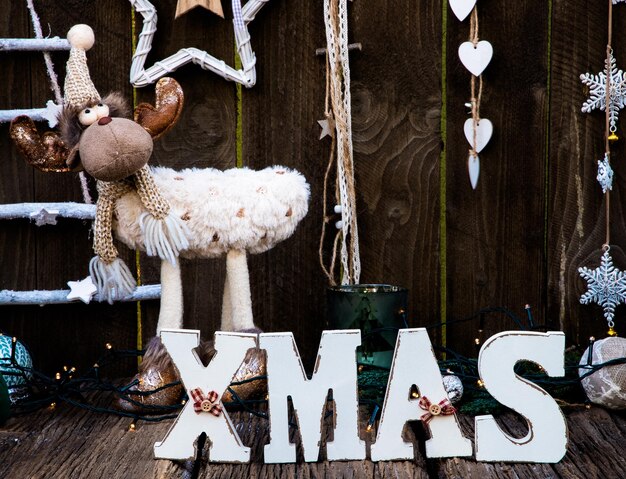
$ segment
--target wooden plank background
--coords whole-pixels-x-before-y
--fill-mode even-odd
[[[469,20],[460,23],[444,3],[424,0],[355,0],[349,3],[350,41],[362,43],[362,50],[351,52],[353,126],[363,282],[394,283],[409,288],[409,325],[419,326],[468,317],[481,308],[503,306],[523,316],[525,304],[531,304],[537,321],[565,331],[571,344],[584,343],[589,335],[604,336],[606,328],[599,306],[580,306],[578,299],[586,286],[576,273],[578,266],[598,264],[604,229],[603,197],[595,179],[596,163],[603,153],[603,114],[579,112],[586,95],[578,76],[603,69],[608,3],[589,0],[528,0],[517,2],[479,0],[480,37],[491,42],[496,53],[485,74],[481,115],[494,123],[495,135],[481,154],[481,174],[477,190],[470,189],[466,167],[468,145],[462,131],[470,95],[470,75],[457,59],[457,47],[469,37]],[[318,263],[318,244],[321,229],[323,178],[330,147],[328,138],[320,141],[317,121],[324,116],[325,61],[313,52],[325,44],[322,1],[271,0],[249,27],[257,60],[258,85],[242,91],[239,112],[236,86],[191,64],[173,73],[186,93],[186,105],[179,124],[155,146],[153,163],[175,167],[236,167],[239,142],[243,165],[254,169],[280,163],[300,170],[311,184],[310,210],[293,237],[267,253],[250,258],[255,322],[266,331],[293,330],[307,367],[311,367],[325,319],[325,279]],[[0,330],[21,338],[31,349],[37,367],[52,372],[63,365],[90,366],[108,341],[118,348],[135,348],[137,333],[136,305],[72,305],[0,308]],[[91,252],[89,225],[61,219],[58,226],[36,227],[25,220],[0,222],[0,289],[61,289],[68,280],[85,277]],[[130,3],[124,0],[34,2],[45,32],[62,37],[75,22],[93,26],[98,42],[87,55],[93,80],[101,93],[119,89],[132,100],[128,77],[132,48],[133,26]],[[147,65],[186,46],[196,46],[234,63],[234,41],[231,24],[199,8],[174,21],[175,0],[153,0],[160,20]],[[8,125],[0,125],[0,152],[4,169],[0,179],[0,202],[45,201],[82,201],[77,176],[34,172],[18,156],[8,137]],[[199,328],[207,339],[219,325],[224,260],[184,261],[185,328]],[[38,107],[51,97],[41,53],[0,53],[0,109]],[[613,252],[618,266],[626,269],[626,228],[621,203],[625,179],[623,140],[615,145],[615,185],[611,200]],[[25,1],[0,0],[0,37],[21,38],[34,36]],[[472,355],[479,325],[475,321],[450,325],[432,333],[433,342]],[[626,59],[626,6],[614,6],[614,48],[618,63]],[[142,341],[154,334],[159,302],[142,303]],[[158,282],[158,262],[141,255],[142,282]],[[485,324],[483,338],[514,325],[502,315]],[[67,53],[53,54],[59,78],[64,78]],[[136,365],[128,359],[112,373],[129,375]],[[136,91],[137,101],[153,101],[151,87]],[[124,260],[134,265],[136,254],[121,247]]]

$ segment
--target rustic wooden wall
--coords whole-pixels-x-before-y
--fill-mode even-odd
[[[493,43],[495,55],[484,75],[485,86],[481,114],[493,122],[496,133],[481,156],[481,174],[477,190],[471,190],[466,170],[467,146],[462,130],[470,93],[470,75],[457,59],[457,46],[469,36],[469,20],[460,23],[444,3],[424,0],[356,0],[350,3],[350,42],[361,42],[363,50],[351,52],[353,124],[363,282],[387,282],[409,288],[409,324],[417,326],[466,317],[483,307],[503,306],[522,314],[525,303],[532,305],[537,321],[565,330],[571,343],[585,342],[589,335],[603,336],[606,329],[599,307],[578,304],[585,285],[575,272],[580,265],[597,265],[604,236],[603,199],[595,178],[596,160],[602,157],[603,114],[579,112],[586,95],[578,75],[603,68],[607,4],[590,0],[479,1],[480,37]],[[292,238],[265,254],[250,258],[255,320],[266,331],[293,330],[306,363],[311,364],[325,320],[325,280],[318,263],[318,242],[321,229],[323,178],[330,145],[328,138],[320,141],[317,122],[324,114],[324,60],[313,52],[325,44],[321,0],[305,2],[271,0],[250,27],[257,63],[258,85],[242,91],[239,111],[236,86],[194,66],[185,66],[173,74],[186,91],[186,106],[178,126],[155,146],[154,164],[176,167],[236,167],[238,144],[243,165],[256,168],[279,163],[301,170],[311,184],[310,212]],[[136,305],[74,305],[0,308],[0,329],[28,343],[38,366],[51,372],[66,364],[89,367],[109,341],[119,348],[135,348],[137,333]],[[26,221],[0,222],[0,289],[60,289],[69,280],[85,277],[90,254],[89,225],[61,219],[59,226],[38,228]],[[121,90],[131,101],[133,92],[128,82],[133,30],[130,4],[126,0],[90,1],[34,2],[46,31],[62,37],[74,23],[88,23],[95,29],[97,44],[88,54],[92,77],[100,91]],[[200,9],[174,20],[176,0],[154,0],[160,20],[147,65],[186,46],[196,46],[234,63],[234,40],[230,23]],[[77,176],[38,173],[25,165],[9,142],[7,125],[0,125],[0,148],[5,173],[0,176],[0,202],[82,200]],[[199,328],[208,338],[219,324],[224,267],[223,260],[184,261],[185,327]],[[41,54],[0,54],[0,109],[39,106],[51,98]],[[616,145],[616,184],[611,201],[614,258],[626,269],[626,229],[620,201],[625,179],[623,141]],[[25,1],[1,0],[0,37],[33,37]],[[470,354],[479,324],[469,321],[432,332],[433,341]],[[618,63],[626,57],[626,7],[616,5],[614,47]],[[159,302],[142,303],[143,341],[154,332]],[[158,282],[158,261],[141,256],[142,281]],[[513,325],[503,315],[485,324],[484,337]],[[129,374],[136,364],[129,359],[112,373]],[[67,53],[53,55],[61,79]],[[152,88],[137,90],[137,101],[152,100]],[[125,260],[134,265],[135,253],[122,249]]]

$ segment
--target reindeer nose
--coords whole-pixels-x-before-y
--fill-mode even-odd
[[[109,116],[107,116],[100,118],[98,121],[98,125],[104,126],[105,125],[109,124],[112,120],[113,119]]]

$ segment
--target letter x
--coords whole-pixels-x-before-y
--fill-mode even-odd
[[[215,337],[215,356],[205,368],[194,350],[199,344],[200,332],[196,330],[164,329],[161,333],[161,339],[179,372],[182,381],[190,398],[192,389],[199,388],[206,394],[215,390],[221,398],[243,361],[248,350],[257,346],[256,335],[252,334],[230,333],[216,332]],[[170,429],[162,442],[155,443],[154,448],[155,458],[177,460],[189,459],[195,457],[195,441],[202,432],[206,433],[210,443],[209,460],[213,462],[249,462],[251,449],[244,447],[225,409],[219,417],[207,412],[194,412],[193,400],[189,400]]]

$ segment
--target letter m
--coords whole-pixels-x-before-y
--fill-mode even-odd
[[[292,333],[264,333],[260,335],[260,347],[267,351],[267,365],[270,415],[270,443],[264,448],[264,459],[266,463],[287,463],[296,461],[295,445],[289,441],[288,397],[291,397],[302,441],[305,462],[317,461],[321,442],[321,427],[329,390],[332,390],[334,423],[334,441],[326,443],[328,460],[360,460],[365,458],[365,443],[358,438],[358,411],[356,349],[361,343],[360,330],[323,331],[312,379],[307,379]]]

